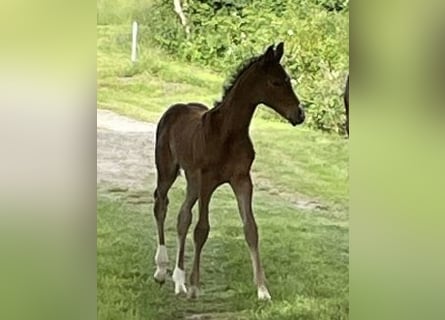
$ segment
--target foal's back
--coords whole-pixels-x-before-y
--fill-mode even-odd
[[[202,123],[202,116],[209,108],[201,103],[188,103],[186,104],[176,104],[171,106],[160,119],[157,129],[156,138],[156,163],[169,159],[185,169],[193,166],[196,161],[192,161],[197,153],[196,149],[200,145],[199,140],[201,139]]]

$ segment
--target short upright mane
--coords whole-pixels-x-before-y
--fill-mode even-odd
[[[214,105],[215,108],[219,106],[226,97],[229,92],[230,92],[239,77],[254,64],[260,60],[263,56],[262,53],[261,55],[252,57],[247,59],[240,64],[224,86],[223,89],[223,94],[221,100],[215,102]]]

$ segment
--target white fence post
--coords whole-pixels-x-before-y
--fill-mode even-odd
[[[133,22],[132,33],[132,46],[131,59],[133,63],[136,61],[137,55],[137,38],[138,26],[136,21]]]

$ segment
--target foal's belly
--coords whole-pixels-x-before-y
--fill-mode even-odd
[[[227,148],[219,153],[214,153],[208,156],[206,160],[202,161],[204,165],[200,168],[205,172],[208,172],[216,178],[221,183],[230,181],[233,176],[249,174],[251,166],[254,160],[253,151],[248,150],[249,152],[245,149],[240,150]]]

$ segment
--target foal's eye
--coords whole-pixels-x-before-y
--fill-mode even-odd
[[[275,86],[281,86],[282,83],[279,81],[272,81],[272,85]]]

